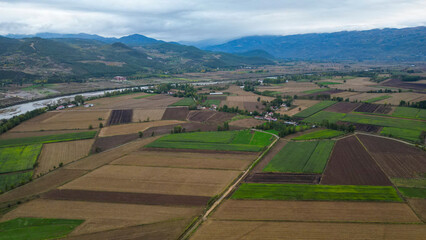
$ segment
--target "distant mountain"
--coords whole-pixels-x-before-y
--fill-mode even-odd
[[[262,50],[278,58],[284,59],[303,60],[356,60],[361,61],[365,60],[382,61],[426,61],[426,27],[416,27],[414,28],[392,29],[377,29],[365,31],[347,31],[332,33],[291,35],[287,36],[253,36],[240,38],[223,44],[206,47],[202,49],[213,51],[232,53],[239,53]]]
[[[46,39],[38,37],[17,39],[0,37],[0,82],[12,82],[16,83],[29,82],[38,79],[46,79],[50,82],[79,81],[92,77],[106,77],[118,75],[130,76],[136,74],[143,74],[197,72],[202,70],[225,69],[251,65],[275,64],[273,61],[256,56],[239,56],[227,53],[217,53],[201,50],[195,47],[163,42],[140,35],[133,35],[113,40],[109,43],[99,39],[95,36],[91,36],[92,40],[86,35],[79,35],[87,38],[58,38]]]

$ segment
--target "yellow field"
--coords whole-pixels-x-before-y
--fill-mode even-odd
[[[61,187],[61,189],[68,189],[91,190],[128,192],[151,193],[182,195],[213,196],[219,193],[240,173],[239,171],[223,170],[189,169],[173,168],[151,167],[128,166],[110,165],[106,165],[96,170]]]
[[[332,86],[332,88],[335,88],[343,90],[352,89],[356,91],[362,91],[377,90],[380,88],[371,87],[377,85],[377,83],[370,81],[369,82],[369,78],[363,77],[357,77],[359,78],[347,79],[345,84],[342,80],[342,84],[337,84]]]
[[[144,122],[140,123],[133,123],[120,125],[116,125],[105,127],[100,131],[99,136],[102,137],[118,135],[133,134],[137,133],[140,131],[144,131],[152,127],[164,126],[169,125],[177,124],[181,124],[185,123],[184,121],[172,120],[163,120],[161,121]]]
[[[179,152],[169,152],[147,151],[136,151],[112,162],[111,164],[118,165],[144,166],[169,167],[195,168],[212,169],[218,169],[241,170],[245,169],[256,157],[255,155],[222,154],[195,153]]]
[[[161,109],[139,109],[133,110],[133,113],[132,122],[135,122],[161,120],[162,117],[165,111],[165,108]]]
[[[222,221],[208,220],[196,231],[191,239],[244,239],[248,240],[255,239],[288,239],[297,240],[302,239],[331,240],[339,240],[343,239],[348,240],[378,240],[376,239],[387,240],[403,239],[412,240],[423,240],[426,235],[426,229],[424,225],[408,224],[373,224],[351,223],[321,223],[287,222],[270,222],[248,221]]]
[[[110,112],[109,110],[100,110],[96,111],[69,111],[51,112],[55,114],[39,122],[28,121],[24,122],[11,130],[13,132],[37,131],[46,130],[52,130],[75,129],[88,129],[90,124],[94,128],[98,128],[100,122],[101,123],[105,124]],[[103,120],[99,120],[100,117]]]
[[[53,167],[59,167],[60,163],[66,164],[86,156],[89,154],[91,148],[94,141],[92,138],[88,140],[83,140],[75,141],[44,144],[40,155],[38,159],[38,165],[35,171],[35,176],[46,173],[55,168]]]
[[[73,235],[86,233],[103,231],[120,228],[163,221],[178,218],[187,218],[193,216],[201,209],[197,207],[174,207],[146,205],[107,203],[72,201],[57,200],[37,199],[24,204],[8,213],[2,217],[1,221],[5,221],[19,217],[55,218],[70,219],[82,219],[87,220],[73,232]]]

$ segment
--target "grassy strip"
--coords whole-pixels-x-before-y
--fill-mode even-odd
[[[193,99],[191,98],[184,98],[175,103],[170,105],[171,106],[191,106],[195,105],[195,103]]]
[[[294,115],[296,117],[301,117],[303,118],[308,117],[330,106],[336,103],[337,102],[331,101],[322,101],[322,102],[315,104],[315,105],[308,108]]]
[[[207,99],[209,100],[205,100],[203,104],[203,105],[208,106],[214,105],[219,106],[221,102],[221,100],[215,99]]]
[[[28,240],[49,239],[55,239],[64,237],[82,223],[85,221],[83,220],[57,219],[26,218],[17,218],[15,219],[0,223],[0,239],[24,239]]]
[[[213,143],[231,143],[231,142],[238,133],[237,131],[223,131],[221,132],[195,132],[189,133],[173,134],[167,135],[158,140],[161,140],[159,141],[176,142],[190,142]],[[240,131],[242,132],[250,134],[250,132],[248,131]]]
[[[4,173],[18,171],[33,169],[35,163],[40,152],[42,148],[42,144],[36,144],[34,145],[30,145],[20,146],[14,147],[0,148],[0,173]]]
[[[409,178],[391,178],[391,180],[396,186],[401,187],[409,187],[422,188],[426,188],[426,179],[424,178],[419,179]]]
[[[337,82],[317,82],[318,85],[323,86],[334,85],[341,84],[343,83]]]
[[[141,99],[156,95],[157,94],[146,94],[148,95],[144,95],[133,98],[135,99]]]
[[[290,142],[283,147],[278,154],[276,154],[266,167],[262,170],[265,172],[279,172],[302,173],[322,173],[324,169],[334,145],[334,141],[313,141],[309,142]]]
[[[298,137],[293,138],[293,140],[303,140],[322,139],[328,139],[343,135],[344,133],[345,132],[329,129],[323,129],[325,130],[321,130],[305,134]]]
[[[327,91],[331,89],[327,88],[319,88],[321,89],[316,89],[304,91],[303,93],[310,94],[321,92]]]
[[[381,135],[398,138],[404,140],[406,140],[412,142],[416,142],[420,140],[419,136],[420,138],[421,131],[417,130],[403,129],[400,128],[384,127],[380,133]]]
[[[94,138],[96,134],[96,131],[87,131],[89,132],[68,133],[64,134],[50,135],[45,136],[29,137],[24,138],[8,139],[0,140],[0,147],[18,146],[34,144],[45,143],[61,142],[65,141],[69,141]]]
[[[32,179],[33,173],[33,171],[30,171],[26,172],[22,172],[10,174],[4,174],[0,175],[0,192],[4,192],[24,184],[28,182]]]
[[[398,187],[399,191],[406,197],[411,198],[417,198],[426,199],[426,188],[422,188],[406,187]]]
[[[364,186],[342,185],[320,185],[298,184],[269,184],[247,183],[243,183],[235,193],[230,197],[233,199],[253,199],[276,200],[317,200],[340,201],[377,201],[398,202],[402,202],[402,200],[398,195],[394,188],[389,186]]]
[[[160,141],[156,141],[147,145],[147,147],[162,148],[188,149],[212,150],[221,151],[240,151],[257,152],[261,151],[264,147],[254,145],[240,144],[231,144],[211,143],[207,143],[185,142],[170,142]]]
[[[381,96],[369,99],[364,102],[368,103],[372,103],[386,99],[391,98],[391,96],[385,95],[386,96]]]

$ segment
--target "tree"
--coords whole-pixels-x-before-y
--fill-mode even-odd
[[[84,104],[84,97],[81,95],[76,95],[74,99],[75,101],[76,102],[80,104]]]
[[[103,128],[103,123],[99,123],[99,128]]]
[[[138,134],[140,139],[141,138],[143,137],[143,132],[139,131]]]
[[[89,129],[93,129],[93,126],[91,125],[89,125]]]

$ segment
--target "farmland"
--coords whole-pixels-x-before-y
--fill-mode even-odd
[[[1,234],[0,239],[26,239],[30,240],[35,239],[47,239],[60,238],[65,236],[73,230],[83,222],[83,220],[57,219],[26,218],[17,218],[12,220],[5,222],[0,223],[0,230]]]
[[[397,107],[393,113],[392,112],[392,116],[397,117],[406,118],[421,119],[426,120],[426,110],[422,109],[405,107]]]
[[[381,96],[369,99],[364,102],[368,103],[372,103],[380,101],[386,99],[391,98],[391,96],[385,95],[383,96]]]
[[[384,127],[380,133],[381,135],[393,137],[409,141],[410,142],[416,142],[420,141],[420,136],[421,132],[417,130],[413,130],[400,128],[386,127]]]
[[[37,160],[37,158],[41,150],[42,144],[37,144],[35,145],[30,145],[15,147],[4,148],[0,148],[0,173],[3,173],[19,171],[32,169]]]
[[[154,121],[150,122],[134,123],[122,125],[117,125],[105,127],[100,131],[99,136],[102,137],[130,134],[135,134],[139,132],[140,131],[144,131],[150,128],[154,127],[172,125],[177,124],[181,124],[185,123],[183,121],[171,120],[165,120],[163,121]]]
[[[87,131],[89,132],[84,132],[70,133],[54,135],[40,136],[33,137],[21,138],[8,139],[0,140],[0,147],[18,146],[25,145],[33,144],[46,143],[60,142],[78,140],[85,139],[89,139],[93,138],[96,134],[96,131]]]
[[[33,175],[33,171],[30,171],[26,172],[22,172],[6,174],[1,174],[0,177],[0,191],[3,192],[23,184],[26,183],[31,180]]]
[[[311,94],[318,93],[330,90],[331,89],[325,88],[319,88],[321,89],[316,89],[304,91],[303,93],[307,94]]]
[[[323,101],[313,106],[294,115],[296,117],[308,117],[330,106],[336,103],[337,102],[329,101]]]
[[[165,111],[165,108],[161,109],[148,109],[140,110],[142,109],[133,110],[133,115],[132,122],[136,122],[151,121],[161,120],[163,115]]]
[[[281,172],[304,173],[322,173],[326,164],[330,154],[333,148],[334,142],[332,141],[311,141],[309,142],[290,142],[284,146],[284,147],[269,163],[263,170],[265,172]]]
[[[406,187],[398,187],[398,189],[405,197],[414,198],[426,199],[426,188],[422,188]]]
[[[170,107],[166,109],[163,116],[162,115],[162,120],[186,120],[189,113],[189,109],[186,107]]]
[[[322,129],[324,130],[320,130],[302,135],[298,137],[293,138],[293,140],[303,140],[322,139],[328,139],[340,136],[344,134],[344,132],[330,129]]]
[[[110,116],[108,120],[107,125],[115,125],[123,123],[129,123],[132,121],[133,111],[132,109],[127,109],[125,110],[112,110]]]
[[[247,183],[243,183],[240,187],[231,197],[231,199],[252,199],[275,200],[312,200],[335,201],[380,201],[401,202],[402,200],[398,195],[393,187],[387,186],[363,186],[341,185],[316,185],[294,184],[269,184]]]
[[[182,99],[177,102],[170,105],[171,106],[191,106],[195,105],[195,103],[193,99],[191,98],[184,98]]]

